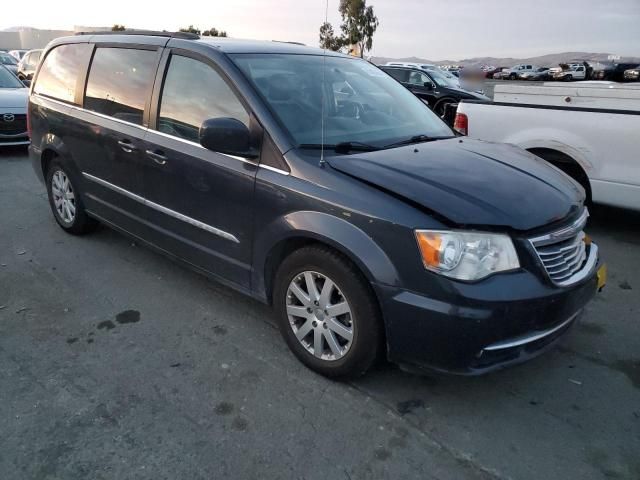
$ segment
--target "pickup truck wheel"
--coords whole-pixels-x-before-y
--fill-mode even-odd
[[[517,79],[517,75],[514,73],[513,73],[509,75],[509,79],[511,80],[515,80]]]
[[[565,81],[572,81],[573,79],[572,75],[570,74],[565,76]]]
[[[565,173],[582,186],[585,191],[587,205],[591,204],[591,190],[589,178],[580,164],[567,154],[548,148],[530,148],[528,151],[548,162]]]
[[[324,246],[316,245],[299,249],[284,260],[276,275],[273,301],[281,333],[289,347],[299,360],[312,370],[329,377],[355,377],[363,374],[371,367],[378,355],[382,337],[382,323],[377,301],[369,285],[355,266],[340,254]]]

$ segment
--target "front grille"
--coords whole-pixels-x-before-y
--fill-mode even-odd
[[[584,268],[589,253],[585,235],[583,231],[588,217],[588,212],[586,208],[580,217],[572,224],[562,229],[543,236],[531,239],[532,244],[548,276],[554,283],[564,286],[571,284],[574,277]]]
[[[5,135],[15,135],[24,133],[27,131],[26,118],[26,114],[15,114],[12,121],[6,120],[13,114],[4,114],[0,113],[0,134]]]

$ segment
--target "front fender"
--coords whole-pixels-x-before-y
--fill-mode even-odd
[[[314,240],[329,245],[345,255],[358,266],[369,281],[394,286],[399,286],[400,282],[397,270],[387,255],[374,241],[371,237],[358,227],[344,219],[329,214],[312,211],[300,211],[290,213],[275,220],[256,234],[254,243],[253,262],[252,288],[257,296],[266,298],[266,287],[265,268],[270,254],[283,242],[294,239],[305,239]]]

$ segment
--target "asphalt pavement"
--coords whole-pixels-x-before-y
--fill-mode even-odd
[[[594,208],[588,229],[609,264],[609,282],[559,348],[525,365],[477,378],[411,375],[385,363],[357,382],[332,382],[307,370],[289,352],[275,327],[271,309],[213,282],[105,227],[86,237],[67,236],[53,221],[43,186],[37,180],[23,149],[0,152],[0,479],[211,479],[215,478],[352,479],[640,479],[640,214],[607,208]]]

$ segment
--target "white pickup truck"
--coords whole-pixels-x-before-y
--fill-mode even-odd
[[[582,82],[569,85],[555,82],[550,82],[539,86],[513,85],[495,85],[494,102],[461,101],[458,106],[454,127],[458,132],[474,138],[494,142],[514,144],[546,160],[578,181],[584,188],[588,198],[594,202],[620,207],[640,210],[640,85],[618,84],[610,82]]]

